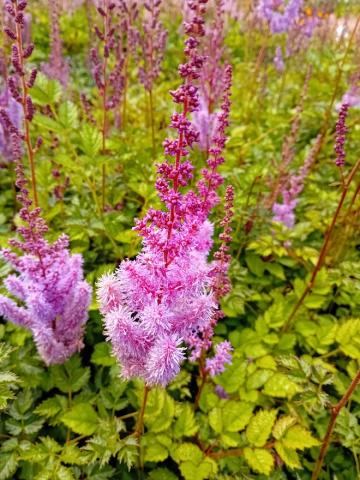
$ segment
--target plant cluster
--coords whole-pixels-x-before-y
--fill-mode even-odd
[[[43,480],[167,479],[352,480],[360,476],[360,268],[358,235],[360,223],[359,151],[360,61],[356,46],[360,40],[360,12],[356,1],[258,0],[246,3],[236,0],[132,1],[114,0],[45,1],[5,0],[0,7],[0,206],[0,479]]]

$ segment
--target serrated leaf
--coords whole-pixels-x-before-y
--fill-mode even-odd
[[[237,432],[244,429],[248,424],[251,418],[254,407],[254,405],[250,403],[244,402],[238,402],[230,400],[224,404],[223,409],[223,417],[224,429],[229,432]]]
[[[258,473],[264,474],[268,476],[272,471],[274,467],[274,459],[272,455],[269,451],[265,449],[261,449],[257,448],[253,449],[246,447],[244,450],[244,457],[247,462],[252,470]]]
[[[272,397],[287,398],[291,399],[294,395],[302,390],[301,387],[291,380],[287,375],[280,373],[275,373],[266,383],[263,390],[263,393]]]
[[[158,468],[154,470],[153,470],[149,473],[148,480],[178,480],[178,477],[172,472],[166,468]]]
[[[166,447],[157,442],[152,442],[151,444],[145,447],[144,459],[145,461],[156,462],[161,462],[165,460],[168,456],[168,451]]]
[[[187,461],[192,462],[196,464],[200,462],[203,456],[203,454],[199,447],[191,443],[182,443],[178,447],[174,453],[174,458],[177,463],[181,462],[185,462]]]
[[[73,407],[61,417],[61,421],[73,431],[76,433],[83,435],[89,435],[94,434],[98,427],[98,417],[95,411],[92,406],[86,403],[79,403]]]
[[[209,419],[209,423],[210,425],[216,433],[220,434],[223,430],[222,409],[218,407],[216,407],[210,411],[208,419]]]
[[[275,424],[273,428],[273,434],[274,438],[278,440],[284,435],[288,428],[292,426],[296,423],[296,419],[295,418],[290,416],[289,414],[278,419]]]
[[[84,124],[81,130],[80,137],[81,141],[80,146],[81,149],[88,157],[93,158],[97,155],[100,150],[102,142],[102,138],[100,133],[98,129],[92,125]]]
[[[64,101],[66,102],[62,102],[59,108],[58,120],[59,120],[63,127],[63,128],[67,130],[76,129],[78,125],[78,111],[77,107],[73,102],[69,101]]]
[[[299,457],[296,451],[292,449],[288,448],[285,447],[281,442],[277,441],[276,443],[275,441],[275,448],[277,452],[280,457],[288,467],[293,468],[301,468],[301,465]]]
[[[284,446],[291,449],[296,449],[303,450],[306,448],[310,448],[318,445],[321,443],[317,439],[313,437],[310,431],[303,427],[299,425],[295,425],[287,430],[287,431],[282,439],[282,442]]]
[[[176,421],[174,427],[174,438],[180,438],[183,436],[192,436],[197,432],[198,428],[196,424],[194,412],[190,404],[186,403],[181,405],[181,412]]]
[[[0,453],[0,480],[4,480],[8,479],[13,478],[13,474],[16,472],[18,464],[17,454],[13,452],[11,453]]]
[[[277,412],[276,410],[260,410],[250,421],[247,427],[246,432],[246,436],[250,444],[255,445],[253,446],[261,447],[265,445],[267,440],[270,435],[273,426],[276,418]]]
[[[56,395],[55,396],[45,400],[39,405],[36,408],[34,412],[38,414],[49,418],[57,415],[61,411],[66,409],[67,404],[67,400],[64,396]]]
[[[169,428],[173,419],[175,411],[175,406],[174,401],[165,390],[158,388],[150,391],[147,407],[145,411],[144,421],[150,432],[159,433]]]

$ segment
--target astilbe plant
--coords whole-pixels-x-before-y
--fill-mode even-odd
[[[213,317],[218,309],[217,297],[213,285],[218,274],[217,261],[210,264],[207,260],[212,244],[213,225],[207,219],[211,209],[219,201],[215,190],[222,182],[222,177],[215,171],[223,161],[221,154],[225,141],[223,133],[228,121],[229,105],[229,91],[231,83],[231,68],[228,67],[224,86],[225,90],[224,109],[219,115],[220,128],[206,169],[202,172],[203,179],[198,182],[197,191],[189,190],[181,192],[193,176],[194,167],[187,158],[189,151],[198,138],[198,133],[187,117],[199,107],[198,88],[195,84],[205,59],[198,52],[200,40],[205,34],[203,17],[207,0],[188,1],[193,16],[190,21],[185,23],[185,30],[188,36],[185,49],[187,62],[179,66],[179,72],[184,81],[178,89],[171,92],[174,102],[182,107],[182,111],[173,113],[170,126],[178,132],[177,138],[164,140],[165,154],[174,159],[174,164],[168,160],[158,165],[157,191],[166,208],[162,210],[150,209],[142,220],[138,220],[135,228],[143,238],[143,249],[136,259],[123,261],[116,273],[103,276],[99,282],[98,295],[101,311],[105,318],[105,329],[107,337],[112,344],[113,352],[120,362],[124,378],[141,377],[148,387],[159,385],[166,386],[180,370],[180,365],[185,358],[185,345],[195,349],[197,337],[201,340],[204,332],[211,327]]]
[[[68,248],[69,240],[66,235],[62,235],[51,245],[44,236],[48,228],[40,213],[39,207],[32,210],[21,162],[16,159],[16,185],[19,190],[18,199],[21,204],[20,217],[24,224],[17,229],[23,240],[13,239],[8,243],[21,254],[8,249],[1,251],[2,257],[19,273],[9,275],[4,282],[9,294],[17,298],[18,303],[9,297],[0,294],[0,314],[13,323],[27,328],[32,332],[39,354],[47,365],[63,363],[73,354],[82,348],[84,326],[88,317],[88,308],[91,298],[91,286],[83,279],[82,258],[79,254],[71,255]]]

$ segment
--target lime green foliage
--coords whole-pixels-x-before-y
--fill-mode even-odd
[[[309,47],[286,59],[286,71],[280,75],[272,62],[276,45],[286,46],[284,36],[270,37],[245,23],[227,18],[225,57],[233,64],[232,117],[222,174],[236,188],[231,274],[233,289],[221,304],[226,317],[216,326],[214,342],[229,338],[234,348],[232,363],[221,376],[206,381],[195,408],[195,401],[200,382],[198,365],[186,361],[180,374],[167,389],[150,390],[144,417],[144,432],[139,439],[133,433],[144,387],[138,382],[124,382],[105,338],[96,300],[92,303],[82,351],[63,365],[46,368],[38,357],[29,332],[4,322],[0,326],[0,480],[93,480],[145,478],[151,480],[204,480],[208,479],[309,480],[330,418],[330,405],[337,403],[360,367],[360,313],[359,196],[350,209],[356,182],[352,185],[330,243],[328,253],[314,285],[289,327],[286,322],[308,283],[341,193],[341,179],[334,165],[333,133],[337,112],[332,106],[324,144],[306,181],[296,209],[296,226],[291,230],[271,222],[272,214],[266,206],[272,183],[277,177],[284,138],[288,135],[303,86],[306,66],[314,66],[290,170],[298,170],[322,126],[335,88],[339,65],[345,61],[334,101],[338,103],[360,65],[356,49],[353,45],[345,58],[346,39],[315,37]],[[181,14],[169,6],[162,18],[170,33],[162,74],[153,90],[157,149],[153,154],[146,96],[137,78],[136,65],[129,59],[126,126],[117,124],[116,112],[109,112],[109,136],[104,153],[98,124],[102,114],[98,95],[88,70],[88,54],[90,38],[87,7],[79,8],[73,16],[63,13],[61,23],[65,52],[71,63],[71,79],[67,88],[39,73],[32,95],[37,111],[31,128],[34,140],[40,134],[45,142],[35,157],[40,203],[50,228],[49,237],[57,238],[61,231],[70,235],[72,251],[83,253],[88,281],[93,284],[105,272],[113,271],[121,260],[134,257],[139,250],[139,239],[132,229],[135,217],[141,217],[149,206],[160,206],[154,187],[156,172],[154,164],[163,159],[162,147],[172,109],[169,91],[178,85],[177,66],[182,59]],[[339,416],[320,480],[353,480],[360,476],[360,388]],[[13,190],[13,168],[0,169],[0,248],[5,247],[19,221]],[[32,30],[37,49],[32,61],[37,65],[46,60],[49,52],[48,17],[39,2],[29,2],[34,24]],[[360,152],[360,109],[349,110],[346,174],[354,164]],[[101,210],[101,165],[106,163],[108,211]],[[337,2],[336,15],[359,14],[357,2]],[[220,204],[212,218],[215,224],[215,249],[218,245],[219,225],[223,210]],[[86,116],[79,93],[85,93],[90,102],[95,123]],[[204,165],[204,155],[195,149],[191,156],[199,169]],[[62,200],[55,197],[54,189],[69,178]],[[7,265],[0,263],[0,278],[4,278],[10,273]],[[214,387],[222,387],[229,398],[220,398]],[[59,170],[60,178],[52,176],[53,169]]]

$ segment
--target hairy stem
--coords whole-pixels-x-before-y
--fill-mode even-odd
[[[322,465],[328,448],[330,443],[332,433],[334,429],[336,422],[338,416],[342,408],[346,405],[357,386],[360,382],[360,370],[359,370],[341,399],[336,405],[332,407],[331,412],[331,416],[325,436],[323,440],[318,459],[317,460],[315,468],[312,474],[311,480],[317,480],[321,471]]]
[[[138,415],[137,421],[134,432],[134,436],[138,439],[140,444],[140,439],[143,432],[144,420],[144,416],[147,402],[148,396],[150,389],[151,388],[146,385],[144,387],[142,404],[141,405]]]

